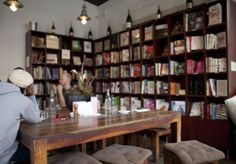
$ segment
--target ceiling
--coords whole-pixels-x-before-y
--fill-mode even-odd
[[[109,0],[84,0],[86,1],[97,6],[98,6],[106,2],[107,1]]]

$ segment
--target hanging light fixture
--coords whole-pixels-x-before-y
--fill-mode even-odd
[[[10,8],[13,12],[17,11],[18,8],[23,8],[24,7],[22,3],[20,1],[16,0],[7,0],[3,2],[3,4],[9,7],[10,7]]]
[[[87,11],[86,8],[87,8],[85,4],[82,6],[82,10],[81,15],[77,18],[80,22],[81,21],[82,24],[84,25],[90,20],[92,19],[87,15]]]

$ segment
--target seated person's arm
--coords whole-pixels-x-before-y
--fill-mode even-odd
[[[38,104],[37,104],[35,96],[33,94],[33,85],[30,85],[30,86],[26,88],[24,93],[27,99],[26,100],[24,103],[26,103],[26,107],[25,110],[23,110],[21,114],[24,120],[25,120],[32,123],[36,123],[41,121],[43,119],[40,119],[40,111],[38,107]]]
[[[58,91],[58,97],[59,103],[61,107],[66,107],[65,99],[62,91],[62,85],[59,84],[57,89]]]

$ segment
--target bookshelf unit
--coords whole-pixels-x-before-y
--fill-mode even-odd
[[[30,72],[34,79],[34,90],[39,105],[41,109],[44,109],[47,103],[48,97],[52,89],[56,92],[56,84],[58,84],[61,74],[65,71],[70,72],[74,69],[79,72],[81,68],[81,63],[85,60],[84,70],[89,74],[91,73],[94,74],[94,69],[93,62],[94,58],[93,53],[93,42],[92,40],[69,36],[49,33],[37,31],[28,31],[26,34],[26,70]],[[72,84],[76,85],[77,82],[76,75],[72,73]]]
[[[204,4],[188,9],[167,15],[157,20],[152,20],[135,26],[128,30],[123,31],[95,40],[95,54],[96,62],[95,70],[97,78],[95,82],[96,92],[100,97],[102,102],[105,95],[105,91],[109,88],[113,97],[113,105],[119,109],[125,107],[129,109],[135,106],[161,110],[177,110],[182,112],[182,140],[196,139],[212,146],[224,149],[229,149],[230,145],[230,128],[229,119],[220,116],[225,114],[224,100],[232,96],[236,93],[236,85],[234,81],[236,74],[234,67],[236,60],[235,51],[236,53],[236,20],[232,17],[236,15],[236,4],[231,0],[217,0],[212,2]],[[192,113],[196,107],[200,110],[200,114]],[[217,13],[210,16],[210,10],[213,9]],[[217,15],[220,7],[221,13]],[[115,54],[120,57],[115,57]]]

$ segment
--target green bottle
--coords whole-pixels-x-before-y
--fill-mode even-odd
[[[72,36],[74,35],[74,29],[73,31],[72,21],[71,24],[69,31],[69,35]]]
[[[128,8],[128,15],[126,21],[126,27],[127,29],[131,28],[132,24],[132,19],[130,14],[130,10]]]
[[[90,28],[88,34],[88,39],[92,39],[93,35],[92,37],[92,32]]]
[[[51,28],[51,33],[55,34],[56,33],[55,22],[53,21]]]

